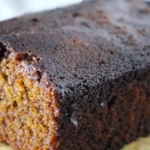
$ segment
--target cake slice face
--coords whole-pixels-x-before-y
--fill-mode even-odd
[[[0,140],[8,143],[16,148],[21,150],[30,149],[35,150],[39,149],[46,150],[56,147],[58,143],[57,138],[57,126],[56,119],[59,115],[59,106],[56,101],[55,92],[52,84],[47,81],[46,73],[42,72],[35,67],[39,61],[40,58],[30,53],[22,53],[16,52],[12,50],[6,50],[1,48],[0,76],[0,136]]]

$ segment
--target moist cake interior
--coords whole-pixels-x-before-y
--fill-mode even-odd
[[[9,51],[5,50],[1,50],[0,75],[0,125],[1,123],[0,133],[4,137],[0,137],[0,141],[4,143],[6,139],[9,139],[8,144],[14,145],[14,147],[21,149],[21,147],[26,147],[26,144],[30,145],[32,149],[36,149],[38,150],[41,146],[44,150],[48,150],[50,146],[56,145],[56,123],[55,119],[59,114],[59,109],[57,104],[55,100],[55,92],[52,86],[48,83],[46,78],[46,74],[42,73],[37,69],[34,66],[38,63],[39,59],[38,57],[28,53],[21,53],[15,52],[11,50]]]

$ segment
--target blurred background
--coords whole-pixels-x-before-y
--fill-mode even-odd
[[[0,21],[6,20],[11,18],[19,16],[27,13],[38,12],[45,10],[56,9],[54,8],[62,7],[73,4],[79,3],[83,0],[0,0]]]
[[[6,20],[15,17],[20,16],[27,13],[38,12],[46,10],[54,9],[59,7],[63,7],[69,5],[79,3],[84,0],[0,0],[0,21]],[[134,0],[137,1],[141,1],[145,2],[150,5],[150,0]]]

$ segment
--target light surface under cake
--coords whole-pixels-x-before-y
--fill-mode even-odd
[[[149,150],[150,146],[150,138],[148,137],[146,138],[141,138],[129,144],[124,146],[125,147],[120,150],[138,150],[136,149],[141,150]],[[0,144],[0,150],[13,150],[13,148],[9,146],[4,144]]]

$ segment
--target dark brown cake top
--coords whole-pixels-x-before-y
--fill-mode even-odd
[[[0,23],[0,30],[1,36],[0,41],[9,47],[12,47],[14,50],[26,52],[31,52],[41,57],[41,66],[48,74],[53,83],[63,90],[68,87],[84,83],[93,86],[102,82],[119,77],[126,73],[143,68],[148,68],[150,64],[150,8],[146,5],[137,3],[136,1],[122,0],[112,0],[106,1],[97,1],[83,2],[82,4],[58,10],[25,16],[21,18]],[[3,35],[1,34],[16,33],[18,34],[7,35]],[[23,31],[29,31],[26,33],[19,33]]]
[[[30,14],[22,17],[13,19],[8,21],[1,22],[0,27],[0,34],[13,33],[24,31],[30,31],[28,32],[37,31],[48,31],[53,28],[70,28],[71,29],[79,26],[81,31],[87,29],[92,30],[99,30],[99,32],[105,36],[108,34],[104,31],[102,33],[102,29],[109,30],[109,32],[113,31],[117,34],[124,34],[133,31],[136,33],[138,32],[141,35],[149,35],[149,27],[150,23],[149,19],[150,11],[150,7],[147,5],[136,0],[92,0],[90,1],[86,1],[80,4],[61,9],[34,14]]]

